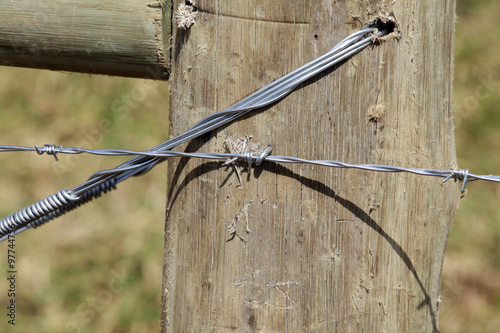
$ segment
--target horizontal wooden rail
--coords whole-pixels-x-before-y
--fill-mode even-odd
[[[78,72],[158,79],[163,80],[168,79],[170,68],[171,0],[25,0],[21,1],[0,1],[0,65],[16,66]]]

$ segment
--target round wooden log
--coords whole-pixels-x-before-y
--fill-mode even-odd
[[[442,184],[440,179],[407,174],[334,169],[307,165],[287,165],[264,163],[238,178],[236,167],[225,167],[218,163],[183,158],[169,162],[163,301],[163,332],[226,331],[313,331],[438,332],[441,271],[447,238],[460,195],[459,185],[452,181]],[[183,147],[187,151],[224,151],[246,136],[263,147],[272,144],[274,154],[316,159],[331,159],[354,163],[381,164],[423,168],[456,169],[452,105],[452,91],[455,1],[400,1],[386,7],[383,1],[281,0],[237,0],[221,2],[198,0],[196,23],[187,30],[175,29],[173,41],[171,89],[171,134],[181,133],[205,116],[228,107],[256,90],[324,53],[344,37],[371,21],[393,15],[397,20],[401,37],[388,39],[380,45],[368,48],[339,66],[307,82],[281,101]]]
[[[65,71],[147,78],[164,80],[168,79],[170,61],[171,1],[149,0],[87,0],[83,1],[61,0],[24,0],[22,1],[1,1],[0,6],[0,65],[28,67]]]

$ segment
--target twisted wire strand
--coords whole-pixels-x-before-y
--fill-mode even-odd
[[[272,104],[286,96],[300,84],[317,74],[355,54],[373,43],[374,36],[380,37],[390,32],[386,30],[380,31],[375,27],[370,27],[356,32],[345,38],[324,55],[316,59],[294,71],[280,78],[225,110],[216,113],[205,118],[183,133],[148,150],[159,151],[169,150],[181,144],[191,140],[233,121],[250,111]],[[159,158],[136,157],[112,169],[117,176],[126,172],[122,177],[118,177],[116,181],[122,181],[136,174],[140,174],[163,160]],[[72,189],[72,193],[80,194],[92,188],[95,184],[102,183],[103,177],[109,173],[100,171],[91,176],[88,181]]]
[[[51,145],[45,145],[41,148],[5,146],[0,146],[0,152],[7,151],[35,151],[39,154],[46,153],[50,155],[63,154],[80,154],[84,153],[105,156],[128,156],[133,155],[151,157],[156,157],[164,159],[174,157],[185,157],[216,160],[224,160],[226,166],[239,160],[248,163],[248,171],[254,163],[257,167],[264,161],[280,163],[308,164],[338,168],[350,168],[378,172],[405,172],[425,176],[444,177],[443,183],[452,178],[463,181],[462,190],[463,194],[467,182],[478,180],[500,183],[500,176],[471,174],[468,170],[463,169],[457,170],[439,170],[420,168],[408,168],[384,165],[366,164],[352,164],[331,160],[309,160],[301,158],[285,156],[275,156],[269,155],[273,148],[269,145],[260,155],[252,155],[245,152],[246,141],[244,141],[241,154],[233,153],[190,152],[167,151],[154,152],[150,151],[138,151],[118,149],[89,149]],[[44,216],[37,218],[23,227],[16,228],[14,233],[18,233],[29,228],[35,228],[52,220],[116,187],[115,178],[88,192],[78,199]],[[0,242],[8,237],[4,230],[0,235]],[[111,175],[113,175],[113,170],[107,170]]]
[[[403,172],[426,176],[432,176],[446,178],[442,181],[445,182],[452,178],[468,182],[477,180],[481,180],[500,183],[500,176],[494,175],[478,175],[469,173],[469,170],[462,169],[458,170],[440,170],[421,168],[409,168],[393,166],[372,164],[351,164],[333,160],[310,160],[302,158],[286,156],[269,155],[273,147],[268,146],[260,155],[252,155],[244,152],[245,148],[245,143],[241,153],[190,152],[183,152],[170,150],[166,151],[139,151],[119,149],[89,149],[73,147],[65,147],[53,145],[45,145],[41,148],[10,146],[6,146],[0,145],[0,152],[11,151],[36,151],[40,154],[47,153],[48,155],[63,154],[89,154],[103,156],[131,156],[131,155],[162,158],[163,159],[175,157],[184,157],[225,161],[225,165],[239,160],[258,166],[264,161],[278,163],[308,164],[338,168],[348,168],[379,172]],[[102,174],[113,174],[113,169],[101,171]],[[466,188],[462,188],[462,193],[465,189]]]
[[[302,83],[325,70],[356,54],[368,46],[373,44],[381,37],[391,32],[389,28],[380,30],[375,25],[360,30],[346,37],[325,54],[255,92],[227,109],[216,113],[201,120],[185,132],[148,150],[149,154],[142,153],[128,161],[123,163],[112,169],[100,171],[94,174],[85,182],[63,193],[67,196],[76,200],[90,191],[96,190],[90,194],[99,192],[99,188],[108,188],[130,177],[142,174],[148,171],[157,164],[169,157],[167,151],[175,147],[231,122],[252,110],[264,107],[273,104],[286,96]],[[17,230],[25,230],[29,224],[67,205],[69,202],[61,202],[53,209],[49,210],[36,204],[46,204],[47,198],[31,206],[37,207],[25,212],[24,210],[0,220],[0,238]],[[57,154],[62,150],[62,146],[41,148],[37,147],[33,148],[38,154],[49,153],[57,160]],[[17,148],[25,149],[21,147],[11,147],[3,146],[5,151],[13,151]],[[16,220],[11,216],[17,216]]]

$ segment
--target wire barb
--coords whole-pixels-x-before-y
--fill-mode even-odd
[[[42,155],[45,153],[48,155],[53,155],[56,161],[59,161],[57,154],[58,153],[62,150],[63,147],[60,145],[57,146],[55,145],[46,144],[42,147],[41,148],[36,145],[35,144],[35,149],[38,154],[38,155]]]
[[[463,181],[463,183],[461,191],[462,195],[465,191],[466,185],[469,180],[469,170],[467,169],[460,169],[457,177],[458,179]]]
[[[454,178],[460,181],[463,181],[461,192],[463,194],[465,191],[466,186],[467,182],[477,180],[481,178],[474,177],[470,178],[469,169],[461,169],[457,171],[451,171],[450,174],[441,182],[443,183],[447,182],[449,179]],[[490,179],[483,179],[486,180],[494,181],[496,180]],[[484,176],[487,177],[489,176]]]
[[[272,147],[270,144],[255,160],[255,164],[256,166],[260,166],[263,161],[267,158],[272,151]]]

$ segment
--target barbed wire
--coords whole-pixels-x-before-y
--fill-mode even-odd
[[[139,151],[119,149],[89,149],[73,147],[63,147],[60,145],[49,145],[47,144],[42,147],[25,147],[0,145],[0,152],[29,151],[35,151],[40,155],[44,154],[51,155],[57,158],[56,154],[89,154],[103,156],[129,156],[133,155],[140,156],[165,158],[180,157],[184,157],[215,160],[225,160],[225,165],[238,161],[244,161],[249,164],[249,169],[253,165],[259,166],[264,161],[277,163],[294,164],[309,164],[337,168],[359,169],[363,170],[379,172],[402,172],[415,174],[425,176],[444,177],[443,183],[452,178],[463,181],[462,190],[463,194],[467,182],[481,180],[500,183],[500,176],[494,175],[478,175],[470,173],[468,169],[452,170],[440,170],[421,168],[409,168],[375,164],[353,164],[332,160],[310,160],[296,157],[284,156],[270,155],[273,147],[269,145],[260,155],[253,155],[245,151],[245,146],[247,141],[246,138],[243,144],[241,153],[190,152],[170,151]],[[100,171],[102,174],[113,174],[114,169]]]
[[[134,176],[143,174],[167,158],[179,154],[191,154],[170,151],[175,147],[231,122],[252,110],[259,109],[277,102],[286,96],[302,83],[316,75],[356,54],[368,46],[379,42],[379,38],[392,32],[392,27],[375,24],[347,36],[325,54],[294,71],[278,79],[225,110],[217,112],[203,119],[185,132],[146,151],[140,152],[128,151],[128,155],[136,156],[112,169],[100,171],[94,174],[85,182],[69,190],[62,190],[0,220],[0,242],[9,234],[14,234],[32,227],[38,226],[68,211],[70,207],[76,207],[97,197],[115,187],[120,182]],[[4,151],[29,151],[34,149],[40,154],[47,153],[52,155],[57,159],[57,153],[96,153],[100,150],[84,150],[80,148],[65,148],[61,146],[47,145],[40,148],[21,147],[15,146],[2,146]],[[289,163],[304,163],[305,160],[283,157],[267,156],[266,160],[272,158],[274,162]],[[341,167],[348,167],[348,165],[333,161],[310,161],[314,164]],[[210,153],[191,153],[195,154],[205,154],[203,158],[209,158]],[[464,176],[467,180],[468,173],[464,171]],[[455,176],[449,171],[450,178]],[[118,150],[114,150],[114,154],[119,154]],[[233,158],[240,159],[236,154]],[[106,154],[111,154],[111,149]]]
[[[352,164],[331,160],[311,160],[295,157],[270,155],[273,147],[269,146],[258,155],[253,155],[245,151],[247,140],[244,140],[241,153],[188,152],[170,151],[139,151],[119,149],[90,149],[71,147],[63,147],[59,145],[49,145],[30,147],[0,145],[0,152],[35,152],[41,155],[45,154],[54,156],[57,160],[57,154],[88,154],[104,156],[131,156],[131,155],[163,158],[184,157],[224,161],[224,165],[241,161],[248,163],[248,170],[254,165],[258,166],[263,162],[307,164],[338,168],[348,168],[379,172],[405,172],[425,176],[444,177],[443,183],[452,178],[463,181],[462,190],[463,194],[467,182],[478,180],[500,182],[500,176],[471,174],[468,170],[463,169],[457,170],[439,170],[419,168],[408,168],[384,165],[368,164]],[[116,183],[112,183],[112,186],[101,185],[94,189],[94,193],[86,192],[83,198],[76,200],[65,191],[54,194],[55,201],[64,203],[65,206],[43,216],[38,217],[15,231],[20,232],[29,228],[37,227],[89,201],[93,198],[116,188]],[[101,171],[101,174],[114,174],[114,169]],[[34,217],[34,213],[23,215],[17,218],[22,218],[26,215]],[[50,206],[49,201],[39,207]],[[4,240],[8,236],[3,236],[0,241]]]

